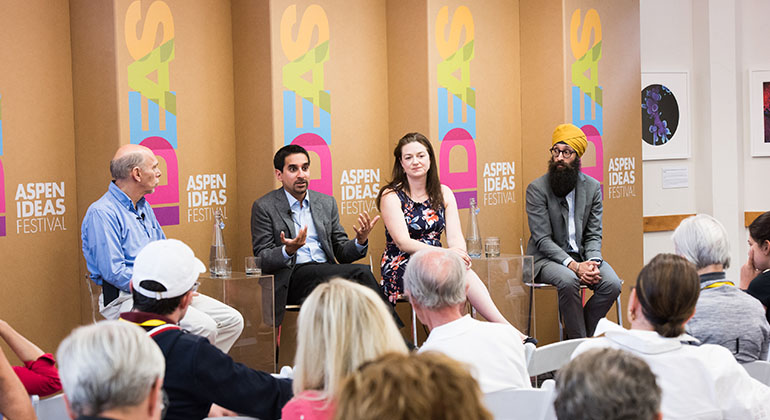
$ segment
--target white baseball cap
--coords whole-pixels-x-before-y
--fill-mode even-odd
[[[131,281],[133,289],[144,296],[158,300],[178,297],[183,295],[192,289],[200,274],[206,271],[206,267],[194,254],[193,250],[183,242],[175,239],[167,239],[151,242],[142,249],[135,259]],[[145,280],[153,280],[164,286],[168,290],[161,292],[153,291],[143,288],[138,284]]]

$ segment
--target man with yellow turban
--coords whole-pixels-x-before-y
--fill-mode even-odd
[[[604,317],[620,293],[621,285],[619,278],[610,265],[603,260],[601,253],[602,231],[602,195],[599,182],[581,171],[581,158],[587,147],[587,138],[581,129],[571,124],[560,124],[553,132],[548,172],[535,180],[526,188],[526,208],[531,236],[527,248],[527,254],[534,256],[534,275],[537,282],[552,284],[557,287],[561,314],[566,338],[578,338],[592,335],[599,320]],[[593,289],[593,295],[583,308],[580,290],[581,283]]]

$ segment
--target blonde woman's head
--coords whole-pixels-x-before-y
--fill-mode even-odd
[[[333,279],[316,287],[302,305],[298,320],[298,345],[295,360],[295,370],[293,388],[295,394],[308,390],[320,391],[320,398],[327,398],[334,395],[342,380],[363,363],[388,352],[407,353],[407,348],[384,301],[372,290],[361,285],[342,279]]]

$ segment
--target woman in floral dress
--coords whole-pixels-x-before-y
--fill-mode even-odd
[[[409,133],[400,139],[394,151],[395,161],[390,182],[381,189],[377,198],[377,205],[385,225],[386,246],[381,263],[383,288],[390,302],[394,304],[397,298],[403,291],[403,274],[410,255],[428,247],[442,247],[441,236],[445,230],[448,247],[462,258],[468,268],[467,274],[469,287],[468,298],[477,311],[490,321],[508,323],[492,301],[488,291],[478,276],[471,269],[471,259],[467,253],[465,242],[460,226],[459,214],[454,195],[449,187],[440,184],[434,152],[431,144],[426,137],[418,133]]]

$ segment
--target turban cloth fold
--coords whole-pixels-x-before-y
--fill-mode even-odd
[[[582,157],[587,147],[587,140],[586,136],[582,130],[573,124],[561,124],[555,128],[552,137],[552,145],[554,145],[561,142],[566,144],[572,148],[577,153],[578,157]]]

